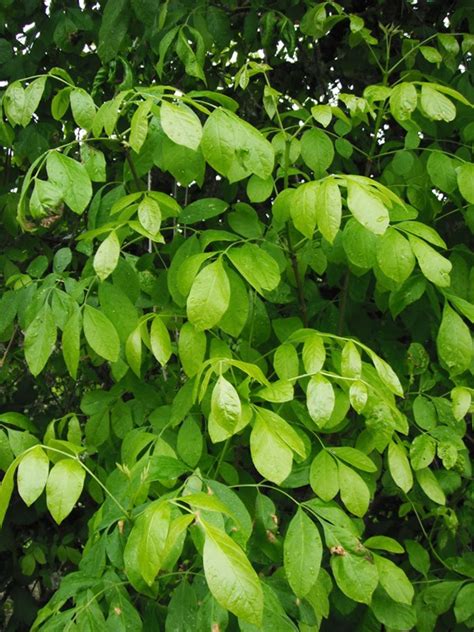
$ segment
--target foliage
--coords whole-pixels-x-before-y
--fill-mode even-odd
[[[474,231],[473,90],[470,80],[473,14],[468,2],[366,2],[237,1],[125,0],[73,3],[2,0],[1,176],[2,242],[0,470],[0,551],[5,630],[315,631],[319,629],[462,630],[474,628],[473,488],[468,424],[472,424],[474,287],[472,236]]]

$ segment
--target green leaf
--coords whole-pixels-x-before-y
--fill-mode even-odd
[[[377,236],[365,228],[358,222],[354,219],[349,219],[344,228],[342,235],[342,243],[349,262],[358,268],[363,272],[373,267],[376,262],[376,258]]]
[[[393,393],[403,398],[403,389],[398,377],[389,364],[379,357],[374,352],[370,351],[370,356],[378,375],[382,381],[389,389]]]
[[[321,177],[331,164],[334,158],[334,148],[331,140],[326,133],[319,129],[312,129],[305,132],[301,138],[301,154],[303,159],[306,164],[314,173],[316,179]]]
[[[317,211],[320,187],[320,183],[316,182],[309,182],[298,186],[291,197],[291,203],[289,207],[291,218],[296,229],[308,239],[312,239],[317,223]]]
[[[255,422],[250,437],[250,447],[252,460],[258,472],[264,477],[277,484],[281,484],[290,474],[292,468],[293,450],[279,433],[283,423],[291,429],[280,417],[279,427],[272,423],[277,415],[273,414],[267,415],[268,411],[262,414],[262,408],[256,416]]]
[[[200,144],[202,136],[202,128],[200,120],[194,112],[187,106],[183,104],[177,105],[166,101],[162,101],[160,111],[160,121],[164,132],[171,140],[179,145],[183,145],[193,150],[197,150]]]
[[[80,310],[76,307],[71,314],[64,327],[62,337],[62,351],[65,363],[69,373],[73,379],[76,379],[80,356],[80,337],[82,326],[82,318]]]
[[[52,151],[48,156],[46,163],[46,167],[49,179],[62,193],[65,202],[74,213],[82,214],[89,203],[92,196],[92,188],[90,178],[84,165],[56,151]]]
[[[90,347],[100,356],[112,362],[117,362],[120,348],[120,341],[116,330],[111,321],[99,310],[88,305],[85,305],[84,310],[83,322],[85,338]]]
[[[390,537],[386,536],[373,536],[364,541],[364,546],[371,549],[387,551],[391,553],[404,553],[404,548],[397,541]]]
[[[94,102],[91,96],[84,90],[80,88],[75,88],[70,93],[70,102],[74,120],[78,126],[89,132],[92,128],[96,110]]]
[[[340,495],[342,501],[348,510],[356,516],[361,517],[365,515],[368,509],[370,500],[370,492],[365,482],[357,472],[340,462],[338,462],[338,468]]]
[[[219,322],[219,328],[226,333],[238,339],[247,321],[250,309],[248,289],[240,276],[232,269],[227,269],[226,272],[229,279],[231,291],[229,305],[227,310],[222,318]]]
[[[168,361],[172,353],[172,349],[170,336],[168,330],[159,316],[155,316],[152,321],[150,331],[150,339],[151,349],[154,356],[161,365],[165,365]]]
[[[25,333],[24,346],[25,359],[32,374],[36,377],[44,368],[54,348],[57,333],[56,326],[50,306],[46,302],[28,327]]]
[[[81,159],[92,182],[106,182],[106,164],[105,157],[102,151],[93,147],[92,144],[84,143],[81,148]]]
[[[180,329],[178,343],[178,353],[184,371],[188,377],[192,377],[198,373],[201,367],[205,357],[207,344],[206,334],[202,331],[196,329],[192,323],[186,321]]]
[[[19,494],[28,507],[34,503],[42,493],[45,487],[49,471],[49,460],[43,449],[39,446],[35,446],[22,457],[18,467],[17,480],[18,490]]]
[[[148,124],[148,117],[152,104],[151,98],[141,102],[135,111],[132,117],[129,140],[130,147],[138,154],[140,151],[145,141],[148,134],[149,125]]]
[[[128,364],[136,375],[140,377],[141,373],[142,351],[141,329],[138,325],[129,335],[126,341],[125,348],[125,353]]]
[[[270,384],[257,391],[256,395],[264,400],[275,403],[280,403],[292,401],[294,398],[294,391],[293,384],[288,381],[280,380]]]
[[[339,490],[339,482],[337,464],[335,460],[327,450],[323,449],[315,457],[311,465],[309,477],[311,487],[316,494],[324,501],[330,501],[335,497]]]
[[[388,464],[390,473],[395,483],[406,493],[413,487],[413,477],[409,462],[405,450],[403,446],[392,441],[389,445],[388,450]]]
[[[371,603],[371,609],[377,621],[383,624],[384,628],[388,630],[410,630],[414,629],[417,623],[417,613],[415,608],[404,603],[400,603],[393,600],[381,586],[378,586],[373,595]]]
[[[459,386],[452,389],[451,393],[452,407],[453,415],[457,421],[463,419],[468,412],[471,406],[472,400],[472,394],[470,390],[464,387]]]
[[[437,423],[437,419],[436,410],[433,403],[428,399],[422,395],[418,395],[413,402],[413,412],[416,423],[423,429],[429,431],[436,427]]]
[[[161,212],[160,207],[157,201],[149,196],[145,196],[138,206],[138,219],[143,228],[149,233],[154,236],[159,232],[161,225]]]
[[[204,126],[201,147],[206,161],[219,173],[228,178],[230,182],[235,182],[244,178],[253,173],[263,179],[269,178],[272,173],[274,162],[274,151],[272,145],[252,126],[231,112],[222,108],[216,108],[208,118]]]
[[[274,181],[271,176],[266,179],[263,179],[253,174],[248,180],[246,189],[247,195],[250,201],[256,203],[262,203],[270,197],[274,189]]]
[[[455,162],[448,156],[440,151],[433,151],[429,156],[426,167],[431,180],[435,187],[446,193],[451,193],[456,189],[457,183],[457,179],[455,167]]]
[[[332,111],[331,106],[327,105],[316,105],[311,108],[311,113],[314,119],[324,127],[327,127],[331,121],[332,117]]]
[[[29,84],[25,90],[25,97],[23,115],[21,123],[24,127],[31,121],[33,113],[34,113],[39,105],[45,89],[46,77],[42,76],[37,78]]]
[[[192,629],[196,626],[196,617],[200,615],[202,606],[198,606],[198,603],[194,586],[190,584],[184,577],[172,593],[171,599],[166,609],[166,613],[165,632],[186,632]],[[140,619],[140,628],[136,632],[141,632],[144,627]]]
[[[8,86],[3,96],[2,103],[4,109],[10,123],[13,126],[17,124],[22,126],[24,118],[25,98],[25,91],[20,82],[16,81]]]
[[[442,60],[442,56],[437,49],[431,46],[420,46],[419,50],[423,56],[428,62],[433,63],[439,64]]]
[[[448,98],[429,85],[423,84],[421,90],[421,106],[428,118],[432,120],[449,122],[454,120],[456,116],[456,107]]]
[[[295,515],[290,522],[285,538],[283,552],[285,573],[291,588],[297,597],[302,598],[309,592],[317,580],[320,568],[322,556],[322,544],[319,531],[314,523],[299,506]]]
[[[470,583],[463,586],[457,595],[454,607],[454,614],[458,623],[462,623],[473,617],[474,613],[474,583]]]
[[[377,467],[369,457],[359,450],[351,447],[346,446],[344,447],[335,447],[330,449],[331,453],[339,459],[341,459],[354,467],[363,471],[372,473],[377,471]]]
[[[446,302],[443,312],[441,323],[436,340],[437,351],[441,362],[448,370],[450,375],[454,376],[462,373],[470,367],[473,353],[473,348],[471,334],[469,328],[458,314],[450,307],[449,303]]]
[[[213,389],[211,399],[211,412],[214,422],[225,430],[230,434],[233,434],[242,414],[242,408],[240,398],[237,391],[233,385],[221,375],[218,379]]]
[[[417,103],[417,93],[414,84],[402,82],[393,88],[390,97],[390,108],[393,115],[398,121],[410,120],[412,112],[416,109]]]
[[[138,549],[138,560],[143,578],[151,587],[163,563],[164,559],[168,533],[171,518],[170,505],[165,501],[157,501],[148,506],[144,513],[140,518],[140,539]]]
[[[347,202],[349,209],[355,218],[364,228],[377,235],[383,235],[389,224],[389,214],[387,208],[377,196],[365,186],[362,186],[354,181],[348,180],[347,185]]]
[[[426,577],[429,571],[430,565],[430,557],[428,552],[419,542],[412,540],[405,540],[405,545],[411,566]]]
[[[128,0],[108,0],[103,11],[101,24],[99,32],[99,42],[97,51],[102,63],[106,64],[116,57],[120,49],[127,32],[128,24],[131,13],[129,9]]]
[[[59,524],[70,514],[81,494],[83,488],[85,476],[85,471],[81,465],[77,460],[70,458],[64,458],[56,463],[50,471],[46,485],[46,501],[48,509],[56,523]]]
[[[282,380],[287,380],[297,376],[299,372],[299,362],[298,355],[294,346],[288,343],[285,343],[276,348],[273,362],[276,374]]]
[[[226,533],[201,520],[205,534],[205,540],[203,554],[204,571],[207,583],[212,594],[220,605],[245,621],[260,627],[263,611],[263,594],[260,582],[257,575],[242,550]]]
[[[181,459],[187,464],[192,467],[196,467],[201,457],[203,446],[203,438],[199,424],[191,417],[188,417],[180,427],[177,438],[177,452]]]
[[[305,371],[309,374],[316,374],[322,369],[326,358],[326,351],[323,339],[318,333],[312,333],[305,339],[303,347],[302,356]]]
[[[341,372],[343,376],[353,378],[359,378],[362,370],[362,365],[360,353],[354,343],[349,340],[344,345],[341,355]]]
[[[415,259],[409,241],[396,230],[389,227],[378,243],[377,246],[377,261],[380,268],[385,275],[397,283],[403,283],[411,274],[415,266]]]
[[[214,327],[226,312],[230,301],[230,284],[221,259],[219,258],[199,272],[194,281],[189,295],[187,301],[187,312],[190,322],[200,331]]]
[[[363,556],[356,556],[346,551],[342,554],[333,554],[330,561],[335,580],[340,590],[349,598],[359,603],[370,604],[371,598],[379,580],[377,569],[373,561]]]
[[[311,377],[308,384],[306,396],[308,411],[312,419],[319,427],[323,427],[329,420],[335,407],[335,393],[331,382],[324,376],[318,374]]]
[[[0,528],[3,524],[4,520],[14,488],[14,475],[22,457],[21,454],[10,464],[0,484]]]
[[[191,224],[215,217],[225,212],[229,206],[227,202],[218,198],[200,198],[184,208],[179,217],[179,222],[186,224]]]
[[[436,442],[427,434],[425,435],[420,435],[414,439],[410,447],[410,459],[412,467],[416,471],[428,467],[434,459],[436,452]]]
[[[350,403],[353,409],[359,414],[363,411],[367,403],[368,399],[368,392],[367,387],[365,383],[361,381],[355,381],[351,383],[349,390],[349,397]]]
[[[435,246],[445,249],[448,247],[437,231],[430,226],[417,221],[411,220],[413,221],[406,221],[400,222],[396,225],[397,229],[402,230],[405,232],[415,235]]]
[[[434,502],[440,505],[446,505],[446,497],[434,473],[428,468],[418,470],[415,472],[416,480],[425,494]]]
[[[342,204],[340,191],[335,178],[326,178],[321,184],[317,195],[315,213],[318,228],[322,235],[328,242],[332,244],[340,228],[342,213]]]
[[[390,597],[396,602],[411,605],[414,595],[414,589],[405,572],[391,561],[376,554],[374,558],[379,575],[380,583]]]
[[[461,194],[465,200],[474,205],[474,163],[463,163],[457,170],[457,183]]]
[[[278,265],[274,258],[256,245],[247,243],[239,247],[232,248],[227,252],[227,256],[242,276],[261,294],[264,290],[270,291],[276,288],[280,281],[280,274]]]
[[[94,269],[101,281],[103,281],[114,271],[117,266],[120,255],[120,243],[117,235],[115,231],[112,231],[100,245],[94,257],[93,263]]]

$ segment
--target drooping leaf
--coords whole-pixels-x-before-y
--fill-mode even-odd
[[[195,113],[187,106],[183,104],[177,105],[166,101],[162,101],[160,111],[160,121],[164,132],[175,143],[186,146],[193,150],[197,149],[201,141],[202,135],[202,127],[199,119]]]
[[[398,603],[411,605],[414,595],[414,589],[405,572],[391,561],[378,555],[374,556],[376,566],[379,574],[380,583],[390,597]]]
[[[56,523],[59,524],[70,514],[79,498],[83,488],[85,477],[85,471],[81,465],[77,460],[70,458],[63,458],[54,465],[49,474],[46,485],[46,500],[48,509]]]
[[[322,543],[318,528],[302,509],[299,508],[289,525],[284,542],[284,568],[290,586],[297,597],[302,598],[308,593],[318,578],[322,555]]]
[[[471,363],[473,352],[473,345],[470,330],[459,315],[450,307],[449,303],[446,302],[443,312],[441,323],[436,340],[438,355],[441,361],[447,368],[451,375],[458,375],[468,369]]]
[[[84,333],[87,342],[94,351],[100,356],[114,363],[118,358],[120,347],[120,341],[116,330],[111,321],[99,310],[85,304],[83,320]]]
[[[335,403],[335,393],[331,382],[322,375],[318,374],[311,377],[307,389],[307,405],[308,411],[312,419],[318,426],[323,427],[329,420],[334,409]]]
[[[330,561],[332,570],[337,584],[340,589],[346,596],[355,601],[361,603],[369,604],[373,593],[379,581],[378,571],[373,561],[364,556],[358,556],[345,551],[333,554]]]
[[[168,330],[162,320],[159,316],[155,316],[152,321],[150,331],[150,341],[152,353],[161,365],[165,365],[169,360],[172,353],[171,339]]]
[[[263,592],[258,577],[241,548],[224,532],[209,524],[202,521],[205,533],[205,541],[203,553],[203,560],[205,576],[210,590],[214,597],[220,605],[240,618],[259,627],[261,622],[263,610]]]
[[[388,463],[391,476],[397,485],[406,493],[413,487],[413,477],[409,462],[404,447],[400,444],[392,441],[389,445],[388,450]]]
[[[339,482],[337,464],[335,460],[327,450],[321,450],[314,459],[311,465],[309,478],[311,487],[316,494],[324,501],[330,501],[335,497],[339,490]]]
[[[389,214],[387,208],[375,194],[366,187],[361,185],[354,181],[348,180],[347,187],[348,194],[347,199],[348,207],[355,218],[364,228],[377,235],[383,235],[389,224]]]
[[[47,172],[50,182],[56,186],[62,193],[64,200],[71,210],[78,214],[82,214],[86,208],[92,196],[92,188],[90,178],[84,165],[69,157],[56,151],[52,151],[48,156],[46,163]]]
[[[34,503],[44,490],[48,476],[49,470],[49,460],[43,449],[39,446],[35,446],[22,457],[18,467],[17,476],[18,491],[21,497],[28,506]]]
[[[303,346],[302,357],[305,371],[310,374],[314,374],[319,373],[323,366],[326,358],[326,351],[323,338],[318,333],[313,333],[305,339]]]
[[[253,244],[246,244],[242,246],[231,248],[227,254],[232,263],[243,277],[261,294],[264,290],[270,291],[276,288],[280,280],[280,275],[278,265],[273,257],[257,246]]]
[[[168,503],[159,501],[151,504],[140,518],[142,522],[138,552],[138,559],[143,577],[148,584],[152,584],[161,567],[164,560],[164,556],[170,522],[170,507]]]
[[[230,284],[220,257],[218,260],[210,264],[200,271],[194,281],[189,295],[187,301],[187,311],[190,322],[200,331],[212,328],[216,325],[225,313],[228,307],[230,299]]]
[[[341,500],[350,512],[359,517],[364,516],[368,509],[370,498],[370,492],[365,482],[357,472],[340,462],[339,461],[338,466],[339,484]]]
[[[100,245],[94,257],[93,265],[96,272],[101,281],[104,281],[115,269],[118,263],[120,252],[120,244],[116,232],[112,231]]]
[[[322,235],[329,243],[333,242],[340,228],[342,213],[342,204],[340,191],[336,181],[332,178],[326,178],[322,183],[318,192],[316,207],[316,219],[318,228]]]
[[[28,327],[25,333],[24,347],[25,357],[29,368],[32,374],[36,376],[43,370],[54,348],[57,330],[53,315],[49,305],[46,302]]]

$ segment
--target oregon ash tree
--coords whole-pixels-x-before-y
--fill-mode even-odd
[[[336,2],[205,0],[0,1],[0,16],[2,277],[0,308],[0,522],[0,592],[4,630],[216,631],[419,630],[466,630],[474,628],[472,435],[474,276],[472,244],[474,228],[473,101],[471,74],[473,7],[469,1]]]

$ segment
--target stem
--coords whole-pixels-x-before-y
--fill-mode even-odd
[[[345,318],[345,314],[347,306],[348,290],[349,286],[350,274],[348,270],[345,275],[340,301],[340,306],[338,324],[338,330],[337,328],[338,335],[342,335],[344,331]]]
[[[3,367],[9,352],[12,345],[17,332],[17,326],[15,326],[12,333],[11,337],[2,356],[0,360],[0,368],[2,368]]]
[[[299,273],[297,257],[292,244],[290,228],[287,222],[286,228],[287,234],[288,248],[290,255],[291,262],[296,284],[298,299],[299,303],[304,327],[307,328],[308,326],[308,317],[306,304],[304,296],[304,290],[301,278]]]
[[[135,166],[131,157],[128,151],[126,153],[126,159],[129,165],[134,181],[136,186],[139,191],[142,189],[142,185],[137,173]]]
[[[217,463],[216,466],[214,474],[214,478],[218,479],[217,478],[219,471],[225,456],[230,442],[230,437],[228,437],[225,442]]]

